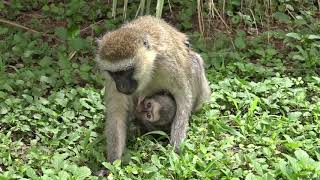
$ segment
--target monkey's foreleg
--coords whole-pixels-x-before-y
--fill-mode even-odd
[[[126,140],[126,119],[121,117],[121,114],[115,113],[112,116],[108,115],[106,125],[107,148],[107,155],[108,161],[112,163],[113,162],[118,159],[121,159],[123,152],[125,148]]]
[[[125,148],[126,142],[127,124],[128,110],[128,100],[125,96],[114,91],[113,92],[113,93],[108,92],[107,98],[106,101],[107,115],[106,120],[106,126],[105,131],[107,139],[107,157],[108,161],[112,163],[114,161],[121,158],[123,154]]]

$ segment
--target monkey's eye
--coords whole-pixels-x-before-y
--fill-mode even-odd
[[[148,102],[147,104],[147,108],[151,108],[151,102]]]
[[[147,40],[145,40],[144,39],[143,44],[148,50],[150,48],[149,44]]]
[[[190,42],[188,41],[185,42],[186,47],[190,48],[191,46]]]
[[[148,119],[151,119],[151,114],[149,113],[147,113],[146,116]]]

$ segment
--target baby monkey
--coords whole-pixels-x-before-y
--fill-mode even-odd
[[[139,97],[135,111],[135,120],[137,125],[139,126],[141,133],[144,133],[156,130],[161,130],[167,133],[169,133],[171,128],[171,124],[175,116],[176,112],[176,103],[174,99],[170,94],[165,92],[161,92],[153,95],[149,97]]]

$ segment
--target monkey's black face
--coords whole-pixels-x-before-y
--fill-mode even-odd
[[[108,72],[115,82],[117,90],[122,93],[125,94],[129,95],[133,93],[134,93],[138,86],[137,80],[133,79],[134,72],[134,68],[130,68],[130,69],[122,71],[113,72],[109,71]]]

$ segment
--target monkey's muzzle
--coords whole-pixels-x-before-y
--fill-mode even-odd
[[[132,94],[133,93],[134,93],[137,88],[137,86],[138,84],[136,80],[130,79],[121,79],[123,80],[119,80],[115,81],[117,90],[122,93],[128,95]]]
[[[133,80],[134,68],[132,68],[122,71],[113,72],[109,71],[108,72],[113,79],[116,85],[117,90],[122,93],[125,94],[129,95],[135,92],[136,88],[137,90],[138,83],[134,78]]]

